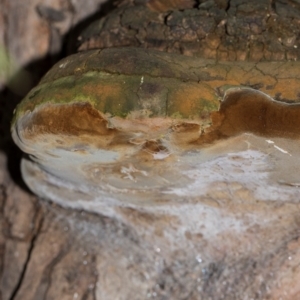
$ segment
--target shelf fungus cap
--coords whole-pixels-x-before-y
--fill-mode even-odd
[[[23,158],[21,168],[25,182],[39,196],[68,206],[109,213],[111,205],[152,205],[156,203],[182,202],[184,198],[192,199],[205,195],[214,183],[229,180],[238,181],[252,189],[261,185],[255,172],[260,168],[266,185],[271,176],[276,188],[283,182],[293,183],[298,182],[298,168],[294,178],[286,178],[283,170],[290,163],[278,163],[282,169],[269,170],[274,160],[294,162],[298,144],[299,130],[294,121],[299,119],[299,105],[279,102],[262,92],[230,82],[228,86],[225,78],[213,62],[148,50],[130,48],[85,51],[68,57],[57,63],[17,107],[12,125],[12,135],[15,142],[27,155]],[[291,148],[285,153],[278,150],[283,140]],[[246,174],[244,179],[233,171],[238,168]],[[249,166],[249,158],[256,162]],[[265,141],[272,138],[272,144]],[[233,160],[234,155],[241,158]],[[257,160],[263,163],[259,167]]]

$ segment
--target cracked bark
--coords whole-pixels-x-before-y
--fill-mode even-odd
[[[168,52],[178,53],[190,56],[195,56],[220,60],[233,61],[237,60],[242,61],[246,60],[259,61],[297,60],[300,56],[300,41],[298,33],[300,28],[300,4],[293,1],[262,1],[256,0],[251,2],[243,1],[198,1],[180,1],[186,5],[184,10],[176,10],[172,5],[156,6],[155,1],[149,2],[145,1],[123,1],[116,10],[109,14],[103,19],[96,21],[85,31],[81,35],[79,39],[79,50],[98,48],[106,48],[114,46],[131,46],[155,49]]]
[[[4,76],[1,80],[1,120],[0,177],[0,300],[27,299],[148,299],[241,299],[246,297],[256,299],[298,299],[300,294],[299,206],[297,202],[280,203],[276,202],[261,203],[241,187],[227,185],[228,191],[222,197],[223,213],[230,215],[246,215],[250,212],[257,216],[257,223],[249,227],[245,233],[237,236],[229,232],[208,240],[199,234],[185,233],[193,248],[173,251],[171,245],[165,243],[164,231],[174,221],[127,208],[118,208],[128,222],[126,224],[114,219],[79,211],[68,210],[36,198],[23,186],[18,169],[20,154],[11,144],[9,137],[9,121],[12,110],[21,97]],[[192,20],[186,20],[196,2],[192,1],[179,1],[186,10],[178,11],[172,7],[174,2],[149,1],[148,8],[140,1],[138,6],[132,1],[123,1],[115,13],[108,15],[101,24],[101,32],[93,24],[81,38],[81,49],[88,47],[107,47],[125,45],[154,48],[171,52],[228,60],[268,60],[299,59],[299,18],[297,1],[227,1],[214,1],[199,1],[200,9]],[[37,60],[28,69],[34,83],[55,59],[64,37],[70,28],[95,10],[99,1],[72,2],[75,8],[70,5],[71,1],[57,1],[50,7],[42,1],[10,1],[2,0],[0,18],[0,42],[22,67]],[[241,69],[241,76],[250,87],[278,89],[278,71],[259,62],[254,69]],[[270,73],[269,81],[262,86],[258,86],[257,75]],[[218,204],[221,196],[213,191],[210,197]],[[223,69],[226,78],[235,75],[225,68]],[[220,76],[220,71],[200,76]],[[238,29],[244,26],[247,34],[243,35]],[[273,95],[282,101],[282,93]],[[291,79],[298,85],[298,79],[291,75]],[[195,80],[199,80],[199,74],[195,71]],[[285,99],[296,100],[294,95]],[[139,28],[141,20],[146,24]],[[32,82],[23,89],[28,90]],[[53,55],[50,60],[44,56]],[[18,6],[22,2],[24,10]],[[39,70],[32,71],[38,65]],[[149,237],[144,233],[151,232]]]

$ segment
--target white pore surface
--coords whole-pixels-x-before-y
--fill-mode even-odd
[[[154,152],[152,161],[146,163],[132,155],[124,158],[118,152],[95,149],[84,149],[84,154],[73,149],[41,149],[48,146],[39,142],[40,149],[35,149],[37,154],[33,160],[26,158],[23,162],[22,171],[26,182],[33,191],[42,197],[68,206],[77,207],[93,211],[111,204],[147,206],[170,204],[176,205],[183,202],[198,201],[216,191],[226,189],[226,184],[238,184],[249,190],[256,199],[264,201],[275,200],[285,201],[297,199],[299,195],[300,175],[300,142],[286,139],[267,139],[247,134],[218,142],[214,145],[200,149],[189,150],[181,153],[165,155]]]
[[[218,142],[212,146],[185,151],[181,153],[171,153],[167,157],[154,152],[151,160],[147,159],[147,163],[133,155],[122,156],[112,151],[105,152],[95,149],[84,149],[84,155],[79,151],[72,149],[35,149],[37,154],[34,159],[24,158],[22,162],[22,171],[25,182],[39,196],[67,207],[101,214],[127,222],[130,216],[119,212],[123,208],[132,208],[158,216],[171,216],[178,221],[164,228],[164,235],[169,236],[171,241],[181,244],[184,239],[185,232],[200,233],[204,236],[211,237],[226,231],[235,232],[245,231],[249,226],[272,220],[275,216],[253,213],[248,208],[242,209],[243,213],[233,212],[240,205],[251,207],[251,203],[276,201],[283,202],[298,202],[300,198],[300,141],[284,139],[267,139],[247,134]],[[43,143],[39,143],[39,147],[43,147]]]

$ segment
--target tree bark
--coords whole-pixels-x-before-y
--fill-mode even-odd
[[[156,49],[162,51],[204,58],[229,61],[273,61],[298,60],[300,56],[300,40],[299,36],[300,24],[300,4],[295,1],[237,1],[220,0],[216,1],[200,1],[200,4],[195,1],[178,1],[185,9],[180,10],[176,9],[168,1],[123,1],[114,12],[91,24],[80,36],[80,50],[98,48],[129,46]]]

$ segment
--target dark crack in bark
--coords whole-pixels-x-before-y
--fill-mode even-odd
[[[36,240],[38,237],[43,224],[43,219],[41,213],[41,211],[37,209],[35,218],[34,223],[36,223],[35,228],[35,230],[31,238],[28,251],[26,260],[25,260],[23,268],[20,274],[19,279],[13,291],[9,300],[14,300],[19,291],[20,288],[23,282],[27,269],[29,263],[32,255]]]

